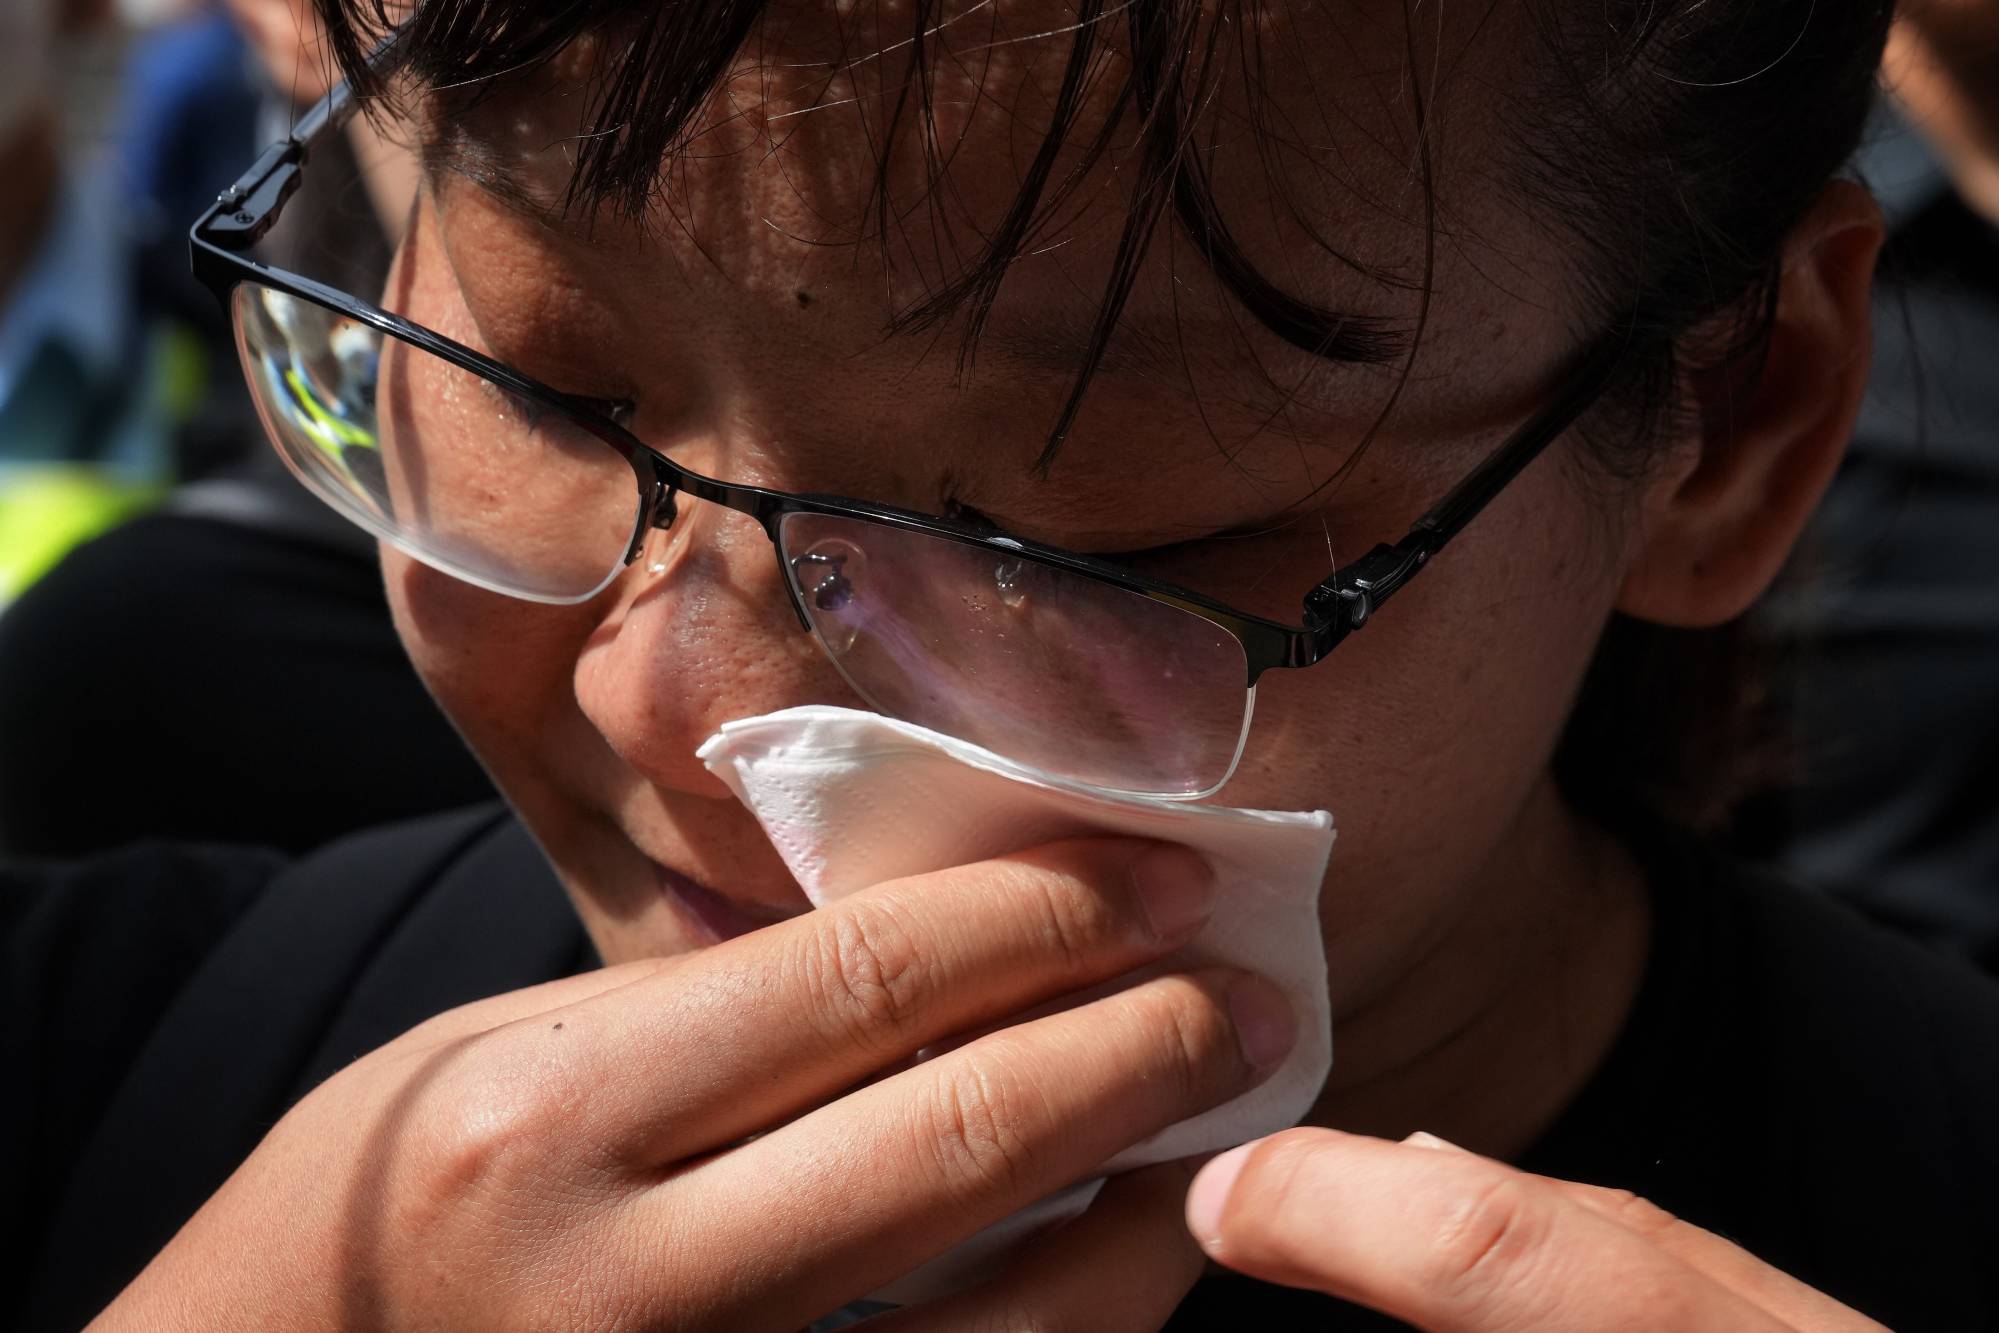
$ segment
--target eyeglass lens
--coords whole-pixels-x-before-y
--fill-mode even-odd
[[[1183,796],[1205,795],[1227,780],[1246,732],[1251,695],[1240,641],[1202,617],[1135,592],[972,543],[859,518],[793,511],[778,522],[779,556],[817,638],[855,692],[881,711],[1077,780],[1113,789]],[[284,460],[309,488],[345,516],[430,565],[495,591],[547,601],[581,601],[607,585],[622,566],[642,498],[627,460],[568,419],[401,339],[310,301],[247,281],[232,296],[239,348],[260,416]]]
[[[849,684],[879,710],[1042,768],[1105,788],[1185,796],[1205,794],[1227,780],[1247,728],[1250,698],[1244,652],[1237,638],[1200,616],[1115,585],[935,534],[842,516],[796,511],[779,520],[779,541],[785,567],[815,633]]]
[[[279,454],[306,486],[345,516],[425,562],[492,590],[547,601],[580,601],[604,587],[620,568],[643,503],[635,472],[624,458],[558,412],[540,406],[425,350],[316,303],[252,282],[239,283],[231,300],[239,350],[257,409]]]

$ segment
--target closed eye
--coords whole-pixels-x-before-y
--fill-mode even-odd
[[[508,414],[530,431],[538,430],[556,410],[550,404],[539,398],[521,396],[488,381],[486,386]],[[604,418],[623,429],[628,429],[635,414],[635,404],[628,398],[600,398],[556,390],[571,406]]]
[[[635,412],[635,406],[629,398],[601,398],[565,392],[561,394],[570,405],[610,421],[621,428],[628,429]],[[537,401],[522,403],[531,413],[525,418],[530,426],[537,426],[550,410],[547,404]]]
[[[576,395],[569,395],[572,401],[623,429],[629,429],[636,415],[636,403],[629,398],[593,398]]]

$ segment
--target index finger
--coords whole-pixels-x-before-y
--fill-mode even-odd
[[[592,1117],[598,1143],[620,1160],[657,1165],[718,1148],[822,1103],[932,1044],[1155,961],[1189,938],[1205,919],[1216,890],[1205,861],[1186,849],[1128,839],[1090,839],[1060,843],[992,861],[883,884],[822,909],[709,948],[660,975],[597,994],[562,1012],[570,1069],[589,1084],[577,1102]]]
[[[1788,1324],[1811,1329],[1850,1329],[1857,1333],[1885,1333],[1884,1326],[1760,1259],[1715,1233],[1680,1218],[1631,1191],[1542,1176],[1534,1176],[1566,1198],[1636,1233]],[[1460,1153],[1468,1151],[1427,1133],[1413,1134],[1402,1143]]]
[[[1328,1292],[1439,1333],[1491,1333],[1495,1330],[1699,1330],[1723,1328],[1751,1333],[1777,1333],[1787,1325],[1637,1233],[1563,1196],[1550,1182],[1470,1154],[1439,1152],[1322,1130],[1294,1130],[1249,1145],[1211,1163],[1190,1195],[1188,1224],[1212,1258],[1254,1277]],[[1212,1206],[1217,1188],[1227,1189],[1218,1209]]]
[[[1568,1181],[1549,1182],[1566,1197],[1635,1232],[1692,1265],[1717,1282],[1793,1326],[1819,1330],[1850,1330],[1854,1333],[1888,1333],[1884,1326],[1765,1262],[1720,1236],[1679,1218],[1631,1192]]]

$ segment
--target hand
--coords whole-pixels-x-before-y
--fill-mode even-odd
[[[1185,850],[1093,839],[879,886],[827,908],[682,958],[620,966],[480,1002],[438,1017],[349,1067],[301,1101],[102,1318],[102,1327],[382,1326],[794,1330],[914,1268],[1012,1210],[1070,1183],[1133,1142],[1245,1091],[1280,1060],[1293,1031],[1281,994],[1263,980],[1231,972],[1161,976],[1095,1002],[990,1033],[912,1068],[916,1050],[1154,961],[1193,935],[1214,897],[1206,866]],[[1137,1175],[1060,1233],[1096,1253],[1175,1228],[1185,1174]],[[1199,1271],[1199,1253],[1187,1243],[1150,1247],[1139,1296],[1081,1327],[1155,1329]],[[957,1305],[1095,1302],[1074,1265],[1044,1246],[1014,1273]],[[1052,1309],[1043,1327],[1079,1318]]]
[[[967,1330],[1036,1330],[1042,1333],[1130,1330],[1156,1333],[1200,1275],[1207,1262],[1182,1221],[1182,1206],[1199,1160],[1195,1159],[1134,1171],[1108,1180],[1088,1211],[1025,1244],[1008,1269],[993,1280],[946,1298],[872,1318],[865,1323],[866,1333],[963,1333]]]
[[[1532,1176],[1421,1134],[1398,1145],[1330,1130],[1289,1130],[1222,1155],[1203,1169],[1188,1197],[1187,1225],[1212,1259],[1254,1277],[1329,1293],[1440,1333],[1485,1333],[1497,1330],[1811,1330],[1815,1333],[1857,1333],[1882,1326],[1752,1257],[1747,1252],[1626,1192]]]

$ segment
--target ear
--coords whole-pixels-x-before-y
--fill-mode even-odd
[[[1787,238],[1766,360],[1753,380],[1723,369],[1691,383],[1699,425],[1680,465],[1648,486],[1638,543],[1618,598],[1617,609],[1640,620],[1687,629],[1721,624],[1743,613],[1773,582],[1838,467],[1860,408],[1871,364],[1871,286],[1885,227],[1876,203],[1863,187],[1844,180],[1831,183]]]

